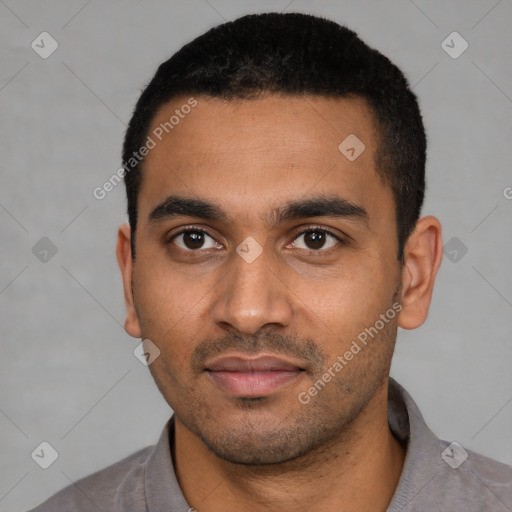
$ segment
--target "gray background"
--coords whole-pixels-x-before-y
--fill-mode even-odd
[[[355,29],[364,40],[387,55],[404,70],[420,99],[429,138],[428,193],[424,213],[436,214],[443,224],[445,244],[455,236],[467,249],[466,255],[450,244],[439,275],[429,319],[418,331],[400,331],[392,373],[413,395],[432,429],[442,437],[512,465],[512,315],[511,228],[512,194],[512,76],[510,63],[512,7],[511,0],[448,1],[260,1],[193,0],[187,1],[28,1],[0,0],[0,320],[2,329],[0,359],[0,509],[17,512],[33,506],[71,482],[156,441],[170,410],[153,383],[148,371],[132,354],[138,343],[123,331],[124,309],[121,280],[114,254],[117,226],[126,221],[124,187],[118,186],[102,201],[96,200],[91,193],[119,168],[122,136],[136,99],[158,65],[184,43],[214,25],[250,12],[299,11],[321,14]],[[58,450],[59,458],[45,471],[32,460],[31,452],[44,440]],[[42,59],[30,46],[42,31],[48,31],[60,46],[48,59]],[[458,59],[451,58],[440,45],[453,30],[459,32],[470,46]],[[31,249],[44,236],[56,245],[58,253],[43,263]]]

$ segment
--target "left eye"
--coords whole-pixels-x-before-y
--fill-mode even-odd
[[[339,243],[339,239],[332,234],[324,230],[318,229],[312,229],[301,234],[295,239],[294,244],[297,248],[302,249],[310,250],[329,249]],[[297,240],[302,240],[301,242],[297,243]]]
[[[188,251],[198,249],[206,249],[217,248],[218,246],[217,242],[205,232],[200,230],[188,230],[175,235],[172,240],[180,248]]]

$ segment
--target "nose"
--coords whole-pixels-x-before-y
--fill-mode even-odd
[[[276,261],[269,257],[265,250],[254,259],[246,258],[235,252],[231,255],[229,271],[223,280],[218,284],[216,297],[212,309],[213,321],[223,329],[235,329],[242,333],[253,335],[262,328],[269,325],[284,327],[289,326],[293,316],[293,308],[291,300],[292,293],[289,286],[279,274]]]

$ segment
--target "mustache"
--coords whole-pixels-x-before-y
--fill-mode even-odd
[[[201,373],[212,358],[235,351],[251,354],[266,352],[303,359],[308,362],[314,374],[320,374],[327,360],[327,355],[314,340],[293,335],[287,335],[274,331],[266,331],[254,336],[247,336],[237,332],[230,332],[221,338],[215,339],[206,339],[201,341],[194,350],[190,363],[193,373]]]

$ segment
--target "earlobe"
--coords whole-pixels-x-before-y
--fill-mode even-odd
[[[405,329],[415,329],[424,323],[427,317],[432,296],[435,279],[442,260],[442,231],[440,222],[432,215],[419,219],[413,232],[407,241],[404,251],[404,263],[402,271],[402,310],[398,319],[398,325]]]
[[[132,286],[133,270],[133,263],[131,248],[131,230],[129,224],[123,224],[118,231],[118,237],[116,251],[117,260],[119,265],[123,282],[124,296],[127,313],[124,328],[128,334],[136,338],[141,338],[141,329],[135,305]]]

